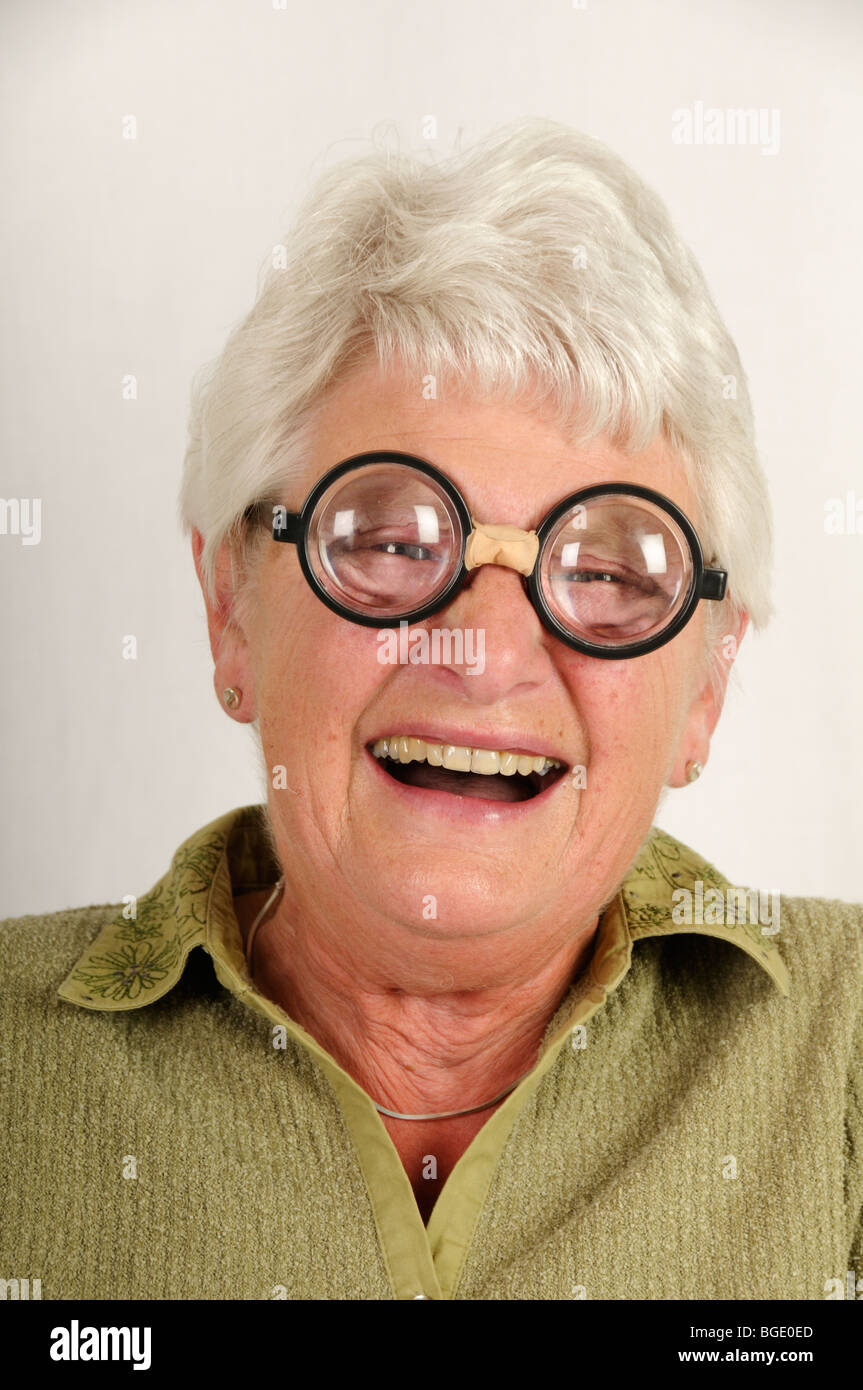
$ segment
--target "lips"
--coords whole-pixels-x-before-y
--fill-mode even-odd
[[[484,744],[440,742],[411,733],[390,734],[368,744],[369,751],[389,776],[403,785],[428,791],[446,792],[451,795],[495,802],[519,802],[534,799],[552,786],[565,773],[566,767],[562,760],[534,751],[517,751],[501,740]]]

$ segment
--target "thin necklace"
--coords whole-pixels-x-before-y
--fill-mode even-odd
[[[392,1111],[372,1101],[373,1105],[380,1113],[396,1119],[415,1121],[425,1121],[456,1117],[480,1112],[491,1107],[513,1091],[517,1086],[533,1070],[532,1066],[520,1076],[510,1085],[485,1103],[458,1111],[415,1115]],[[257,930],[282,893],[285,881],[283,877],[278,880],[272,893],[254,920],[247,937],[245,947],[246,960],[251,974],[252,949]]]

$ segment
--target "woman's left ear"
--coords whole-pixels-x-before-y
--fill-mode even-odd
[[[711,738],[724,704],[730,672],[749,622],[748,614],[741,610],[734,630],[723,634],[717,639],[710,654],[710,664],[690,708],[667,783],[670,788],[683,787],[696,780],[707,763]]]

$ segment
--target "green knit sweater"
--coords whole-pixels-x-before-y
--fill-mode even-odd
[[[730,886],[709,864],[657,829],[600,921],[589,968],[579,975],[548,1027],[536,1068],[488,1119],[447,1179],[426,1228],[399,1157],[368,1095],[319,1044],[255,989],[246,971],[233,896],[272,884],[278,874],[264,831],[261,806],[224,815],[180,846],[165,877],[139,901],[22,918],[0,923],[0,1281],[40,1281],[43,1299],[390,1299],[819,1299],[863,1294],[863,908],[828,900],[782,898],[779,929],[713,907],[733,901]],[[704,905],[703,922],[681,922],[681,888]],[[26,1286],[0,1282],[8,1297]]]

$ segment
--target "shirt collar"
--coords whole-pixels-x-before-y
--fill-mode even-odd
[[[140,1008],[166,995],[181,979],[192,947],[202,945],[212,958],[218,979],[235,993],[256,993],[246,967],[233,896],[274,885],[280,873],[263,804],[232,810],[201,829],[179,847],[166,874],[143,898],[129,900],[101,929],[59,987],[60,998],[88,1009],[113,1012]],[[789,994],[789,975],[774,940],[757,921],[757,909],[705,859],[654,826],[619,890],[602,914],[586,976],[586,988],[603,997],[629,969],[633,943],[647,937],[691,933],[719,938],[743,950],[768,973],[783,995]],[[675,920],[689,901],[696,921]],[[561,1016],[558,1011],[546,1037],[555,1032]],[[729,923],[727,906],[741,917]],[[712,922],[722,904],[722,921]]]

